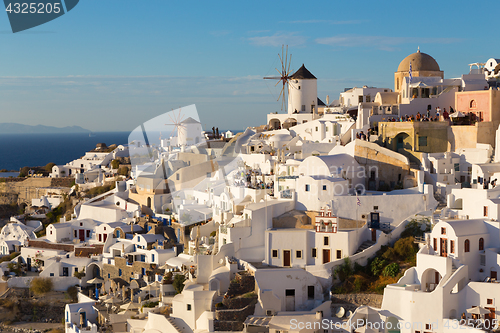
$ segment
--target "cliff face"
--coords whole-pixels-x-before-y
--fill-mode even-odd
[[[46,195],[68,193],[73,182],[73,178],[49,178],[46,177],[42,178],[7,178],[0,182],[0,205],[8,205],[25,203],[27,204],[31,204],[31,199]]]

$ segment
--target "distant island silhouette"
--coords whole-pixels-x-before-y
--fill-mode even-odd
[[[56,127],[52,126],[38,125],[35,126],[16,123],[0,123],[0,134],[47,134],[70,133],[91,133],[92,131],[83,128],[79,126]]]

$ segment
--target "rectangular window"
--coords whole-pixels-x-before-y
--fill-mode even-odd
[[[459,164],[460,163],[454,163],[454,170],[456,171],[460,171]]]
[[[427,136],[419,136],[419,146],[423,146],[423,147],[427,146]]]
[[[493,299],[487,299],[487,304],[489,305],[493,304]]]
[[[122,276],[122,271],[120,268],[118,274],[120,276]]]
[[[74,230],[74,236],[76,239],[77,235],[77,230]]]
[[[211,177],[211,172],[207,172],[207,173],[206,177],[209,178]],[[252,146],[252,148],[253,148],[253,147]]]
[[[302,105],[301,107],[301,111],[304,112],[305,112],[305,108],[306,110],[305,105]]]
[[[151,260],[153,263],[155,259],[155,255],[153,253],[151,256]]]
[[[315,290],[314,286],[308,286],[308,299],[314,299]],[[489,302],[488,304],[490,304]]]
[[[484,217],[487,217],[488,215],[488,206],[484,206],[483,209]]]
[[[180,174],[176,174],[176,179],[177,181],[180,180]]]
[[[316,125],[315,130],[317,133],[318,131],[318,127]]]
[[[341,259],[342,257],[342,251],[341,250],[337,250],[336,253],[336,257],[337,259]]]
[[[455,253],[455,242],[454,240],[450,240],[450,253]]]
[[[323,187],[323,191],[326,191],[327,190],[327,186],[325,185],[323,185],[322,189]]]
[[[278,256],[278,250],[272,250],[272,256],[273,258],[277,258]]]
[[[324,238],[324,245],[327,246],[329,245],[329,238],[330,237],[326,236]]]
[[[74,271],[77,272],[78,272],[78,267],[75,267]]]
[[[297,250],[296,253],[296,259],[301,259],[302,257],[302,252],[301,250]]]
[[[316,248],[312,248],[312,253],[311,254],[313,258],[316,258],[317,256],[317,249]]]
[[[191,304],[187,304],[187,311],[191,311]]]
[[[86,233],[86,237],[89,238],[90,236],[90,230],[87,230]]]
[[[442,227],[441,229],[441,233],[442,235],[446,235],[446,228]]]
[[[485,256],[484,254],[480,254],[480,264],[481,266],[485,266],[486,263]]]
[[[434,251],[437,251],[437,240],[435,237],[433,240],[433,247]]]
[[[366,101],[367,103],[371,102],[371,98],[370,95],[367,95],[366,97]]]
[[[362,96],[358,96],[358,102],[361,103],[363,102],[363,96],[361,95]]]
[[[310,186],[311,185],[307,184],[305,186],[305,191],[310,191]]]
[[[380,208],[377,206],[373,206],[374,211],[375,210],[378,210]]]

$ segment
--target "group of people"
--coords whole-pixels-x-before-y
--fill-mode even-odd
[[[260,172],[256,171],[250,171],[248,170],[245,172],[242,171],[238,178],[237,176],[234,180],[234,186],[251,188],[258,189],[273,189],[274,187],[274,182],[272,181],[268,183],[265,183],[264,181],[256,179],[254,184],[253,182],[252,184],[252,173],[255,173],[256,176],[261,174]]]
[[[358,132],[360,133],[356,133],[356,139],[358,139],[362,140],[367,141],[367,138],[369,141],[369,135],[370,135],[368,132],[368,138],[367,135],[362,131]]]
[[[491,180],[491,178],[490,177],[487,181],[485,180],[484,179],[483,189],[491,189],[496,187],[496,183],[497,179]],[[481,178],[480,180],[482,180]]]
[[[453,108],[450,105],[450,113],[448,113],[445,107],[443,110],[442,117],[441,119],[441,109],[438,107],[435,108],[435,114],[431,116],[431,110],[429,109],[424,113],[417,112],[417,115],[406,115],[402,117],[392,117],[387,121],[392,122],[404,122],[427,121],[436,121],[447,120],[450,118],[450,114],[454,112]]]

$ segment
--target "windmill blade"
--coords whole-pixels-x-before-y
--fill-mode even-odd
[[[291,71],[290,68],[291,64],[292,54],[290,54],[290,59],[288,67],[287,76],[289,75]]]
[[[281,78],[281,76],[277,77],[279,76],[275,76],[273,77],[263,77],[263,79],[267,79],[280,80]]]
[[[283,92],[284,92],[284,88],[282,88],[280,92],[279,96],[277,100],[278,102],[280,100]]]

